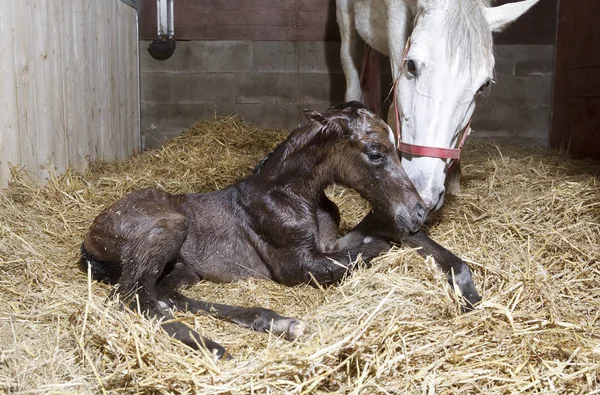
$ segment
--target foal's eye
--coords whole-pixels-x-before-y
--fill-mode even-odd
[[[382,161],[383,160],[383,156],[381,153],[375,152],[371,152],[373,153],[367,153],[367,156],[370,162],[372,162],[377,163]]]
[[[409,59],[408,61],[407,59],[406,68],[407,72],[414,77],[418,76],[417,75],[417,69],[415,61],[411,59]]]

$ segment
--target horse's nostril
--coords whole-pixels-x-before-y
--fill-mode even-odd
[[[431,208],[432,204],[433,204],[432,199],[426,197],[422,198],[422,199],[425,205],[428,209]]]

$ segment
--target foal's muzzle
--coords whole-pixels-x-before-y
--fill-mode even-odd
[[[423,202],[419,201],[408,211],[404,211],[404,209],[402,213],[399,213],[396,220],[399,227],[404,229],[409,232],[413,233],[418,231],[424,222],[426,218],[428,211]]]
[[[412,222],[412,226],[410,229],[411,232],[415,232],[419,230],[426,218],[428,211],[425,206],[423,202],[417,202],[413,210]]]

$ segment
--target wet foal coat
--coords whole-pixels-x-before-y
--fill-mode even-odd
[[[401,240],[419,228],[425,218],[423,202],[401,166],[391,131],[383,121],[356,102],[323,112],[305,112],[310,122],[292,133],[262,164],[260,171],[225,189],[213,192],[175,195],[156,189],[145,189],[131,192],[98,215],[82,245],[82,268],[90,269],[94,279],[117,285],[115,290],[125,301],[138,300],[141,312],[164,319],[162,326],[170,335],[195,348],[202,344],[220,356],[225,354],[224,348],[215,342],[200,336],[182,323],[173,321],[169,308],[208,313],[260,331],[269,331],[294,339],[303,333],[304,325],[300,320],[284,317],[268,309],[235,307],[194,300],[184,296],[177,289],[203,280],[229,282],[248,277],[267,278],[286,285],[307,283],[328,285],[340,281],[353,266],[359,254],[366,263],[390,247],[389,240]],[[335,182],[357,190],[371,205],[375,213],[342,239],[338,239],[339,214],[337,206],[325,196],[324,189]],[[471,283],[464,291],[477,295],[467,300],[476,303],[478,296]],[[456,264],[446,272],[461,272]]]

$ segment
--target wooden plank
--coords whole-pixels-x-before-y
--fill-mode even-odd
[[[586,14],[594,15],[598,15],[600,12],[600,0],[561,0],[560,3],[559,16],[564,17]]]
[[[139,84],[139,55],[138,51],[139,37],[135,22],[137,18],[136,13],[130,13],[126,18],[124,25],[128,27],[126,34],[124,38],[128,45],[126,54],[128,54],[126,65],[127,72],[125,76],[126,80],[130,82],[127,97],[127,109],[125,113],[127,122],[128,137],[125,155],[128,156],[140,150],[141,130]]]
[[[86,46],[84,72],[86,77],[85,84],[85,101],[87,105],[88,117],[90,136],[90,150],[89,155],[91,160],[102,159],[101,144],[103,137],[104,130],[101,117],[101,105],[99,95],[100,95],[96,88],[96,84],[98,80],[98,74],[101,70],[101,60],[102,54],[98,49],[99,44],[96,39],[98,32],[97,28],[98,18],[97,12],[98,3],[91,3],[88,1],[84,1],[86,25],[84,35],[86,42]]]
[[[69,143],[70,163],[78,170],[82,170],[86,167],[88,158],[90,158],[90,135],[94,132],[90,127],[90,104],[87,95],[86,74],[89,70],[86,54],[88,49],[86,33],[88,26],[88,21],[91,16],[86,5],[87,0],[73,0],[63,3],[62,11],[65,24],[61,27],[62,37],[71,37],[71,40],[67,41],[63,47],[65,51],[64,70],[63,74],[65,83],[64,93],[65,99],[65,109],[66,129],[69,136]]]
[[[50,84],[52,85],[48,92],[53,102],[53,110],[51,114],[52,126],[52,138],[54,142],[54,163],[59,174],[64,172],[67,168],[69,164],[69,152],[67,146],[68,136],[66,132],[65,113],[64,114],[65,105],[63,93],[64,84],[62,70],[64,66],[63,57],[63,40],[57,40],[60,42],[54,42],[52,38],[60,37],[60,27],[64,19],[61,13],[61,1],[54,2],[46,2],[47,13],[48,17],[48,27],[45,33],[49,39],[46,43],[45,53],[47,58],[50,77]]]
[[[132,83],[126,79],[126,57],[129,55],[124,51],[128,48],[124,33],[126,25],[126,10],[123,8],[124,4],[120,2],[113,2],[114,4],[112,20],[117,21],[117,24],[110,27],[116,33],[113,37],[114,41],[111,45],[113,48],[113,56],[111,74],[111,80],[115,82],[113,97],[113,101],[111,106],[114,126],[112,129],[112,148],[116,158],[121,159],[125,158],[126,143],[127,135],[132,132],[128,130],[125,120],[125,105],[127,98],[128,87]]]
[[[559,42],[557,45],[557,54],[556,69],[560,71],[565,70],[587,68],[600,67],[600,38],[588,40],[571,42]]]
[[[585,13],[583,14],[579,14],[567,17],[561,16],[559,19],[559,29],[557,38],[558,42],[567,42],[596,39],[594,38],[600,38],[600,23],[598,23],[598,15],[594,14]]]
[[[0,1],[0,53],[4,54],[4,60],[0,62],[0,92],[4,92],[0,97],[0,188],[6,187],[10,178],[10,167],[21,163],[20,149],[19,149],[17,97],[13,94],[17,90],[16,79],[17,71],[15,67],[15,61],[14,57],[15,51],[14,38],[12,30],[13,22],[13,11],[15,0],[8,1]]]
[[[589,157],[600,159],[600,122],[600,98],[569,98],[567,102],[568,118],[568,127],[567,131],[563,136],[563,142],[565,145],[574,156]]]
[[[590,68],[586,69],[565,70],[565,78],[567,89],[566,96],[570,98],[573,97],[600,97],[600,68]]]
[[[176,40],[244,40],[269,41],[339,41],[339,31],[335,28],[325,26],[321,28],[313,28],[308,29],[300,27],[290,26],[244,26],[228,25],[224,26],[210,25],[177,25],[175,36]],[[141,26],[140,36],[150,40],[156,38],[156,30],[155,26],[147,25]]]
[[[36,147],[37,141],[37,122],[35,114],[35,92],[32,86],[34,82],[33,58],[32,19],[32,9],[30,1],[15,1],[13,11],[13,32],[15,43],[16,94],[19,121],[18,126],[19,147],[21,156],[20,164],[36,175],[40,163]]]
[[[244,1],[234,0],[177,0],[175,4],[175,34],[177,39],[192,40],[236,40],[240,39],[257,40],[300,40],[314,41],[318,40],[339,41],[339,33],[335,17],[335,0],[248,0]],[[554,44],[556,29],[557,0],[545,0],[534,6],[532,10],[502,32],[494,36],[497,44]],[[141,39],[156,39],[156,3],[152,1],[145,3],[140,15]],[[269,26],[287,27],[284,29],[268,29]],[[293,26],[294,34],[289,33]]]
[[[247,0],[243,1],[235,0],[177,0],[176,5],[179,9],[192,10],[190,9],[213,10],[237,10],[254,11],[285,10],[327,10],[333,2],[332,0]]]
[[[32,40],[31,46],[32,55],[33,75],[31,87],[35,98],[34,111],[37,126],[36,135],[36,147],[38,158],[38,167],[36,173],[42,180],[49,178],[50,173],[55,173],[54,168],[56,161],[55,152],[54,119],[53,114],[57,113],[57,109],[60,105],[55,94],[56,84],[52,71],[51,57],[56,44],[51,41],[55,38],[50,34],[49,10],[42,0],[32,0],[31,18]]]

